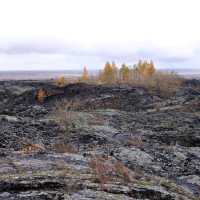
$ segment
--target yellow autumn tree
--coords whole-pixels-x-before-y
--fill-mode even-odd
[[[86,66],[84,66],[83,72],[81,77],[81,81],[86,82],[89,80],[89,74]]]
[[[139,71],[140,76],[147,77],[148,77],[152,76],[155,72],[156,71],[153,61],[148,62],[147,60],[141,61],[143,60],[140,60],[137,65],[138,73]]]
[[[114,61],[113,61],[111,65],[112,65],[113,74],[113,78],[114,80],[112,81],[117,82],[118,78],[118,68]]]
[[[143,76],[145,71],[145,67],[146,61],[139,60],[138,65],[137,63],[137,68],[140,75]]]
[[[132,81],[135,82],[139,80],[139,72],[137,64],[134,64],[132,70]]]
[[[130,78],[130,70],[128,66],[124,64],[123,64],[120,69],[120,80],[123,82],[129,82]]]
[[[101,74],[101,81],[104,83],[109,83],[107,84],[114,83],[115,78],[115,74],[114,70],[112,66],[108,61],[105,65],[103,70]]]
[[[151,62],[147,64],[145,68],[145,75],[148,77],[152,76],[156,71],[156,69],[155,69],[153,61],[149,61]]]

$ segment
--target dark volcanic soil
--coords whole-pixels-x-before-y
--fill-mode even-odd
[[[155,200],[198,200],[200,195],[200,81],[188,80],[173,97],[168,98],[160,96],[159,92],[153,92],[141,87],[123,86],[99,86],[83,84],[71,84],[61,89],[50,82],[28,81],[0,81],[0,190],[0,199],[35,200],[88,200],[92,199],[101,200],[132,200],[136,199]],[[49,95],[42,102],[38,102],[36,96],[39,89],[45,90]],[[59,123],[64,112],[64,123]],[[63,109],[58,109],[61,105]]]

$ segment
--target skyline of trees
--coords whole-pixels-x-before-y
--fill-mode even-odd
[[[149,61],[145,60],[139,60],[138,63],[131,66],[126,65],[125,63],[118,67],[114,61],[111,64],[108,60],[105,64],[102,70],[101,69],[98,76],[98,80],[103,83],[109,83],[107,84],[118,83],[127,83],[133,81],[142,80],[140,79],[148,78],[154,75],[156,71],[156,70],[155,66],[152,60]],[[84,66],[83,72],[80,80],[84,82],[85,80],[85,82],[89,81],[90,77],[86,66]]]

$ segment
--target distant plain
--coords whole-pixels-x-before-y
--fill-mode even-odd
[[[82,70],[61,70],[49,71],[45,70],[41,71],[37,70],[33,71],[16,71],[12,70],[8,71],[1,71],[0,69],[0,80],[38,80],[51,79],[55,79],[61,76],[72,77],[76,77],[81,75],[82,74]],[[186,78],[193,78],[200,79],[200,69],[166,69],[163,71],[169,71],[174,72]],[[89,70],[90,74],[94,75],[97,74],[98,74],[99,70]]]

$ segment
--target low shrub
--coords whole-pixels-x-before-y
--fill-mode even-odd
[[[90,160],[89,165],[93,171],[95,176],[95,181],[101,184],[102,188],[110,179],[110,172],[112,171],[111,166],[107,164],[105,159],[101,157],[95,157]]]
[[[125,166],[124,165],[122,162],[119,161],[115,163],[114,167],[116,175],[123,179],[125,183],[130,182],[134,181],[133,180],[132,176],[130,174],[130,170]]]
[[[64,76],[62,76],[58,78],[55,82],[55,83],[57,86],[62,87],[66,86],[68,81],[67,80]]]
[[[174,95],[181,87],[183,83],[183,78],[182,78],[176,74],[172,73],[168,73],[164,72],[165,73],[157,72],[148,82],[147,80],[148,87],[149,87],[156,90],[162,96],[166,96],[166,97]]]
[[[39,89],[36,94],[36,98],[38,102],[43,103],[46,97],[48,96],[47,92],[43,89]]]
[[[70,135],[72,131],[75,127],[75,125],[77,118],[77,113],[78,112],[74,111],[80,107],[80,101],[78,100],[73,101],[71,100],[65,100],[61,102],[56,104],[55,109],[55,110],[52,115],[53,115],[53,117],[56,121],[61,127],[65,132],[68,135],[66,136],[70,136]]]
[[[38,144],[28,144],[24,145],[25,146],[21,149],[20,153],[21,152],[25,154],[29,154],[36,153],[43,151],[44,151],[44,147],[42,145]]]

